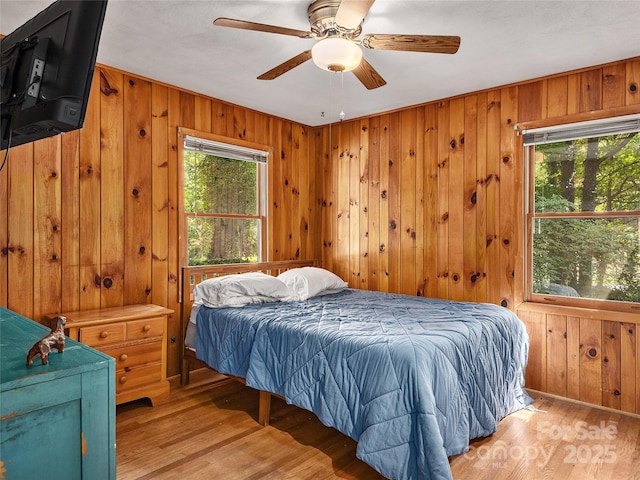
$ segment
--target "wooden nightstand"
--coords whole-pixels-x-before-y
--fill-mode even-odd
[[[166,345],[167,317],[174,310],[151,304],[141,304],[47,315],[48,322],[58,314],[67,317],[66,329],[70,338],[77,340],[115,358],[116,403],[118,404],[141,398],[148,397],[154,405],[168,401],[170,396],[170,387],[166,375],[167,349]]]

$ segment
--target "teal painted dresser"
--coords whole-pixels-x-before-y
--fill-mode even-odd
[[[0,306],[0,480],[55,479],[116,480],[115,451],[115,367],[113,358],[68,338],[63,353],[53,350],[48,357],[48,365],[42,365],[40,358],[36,357],[32,366],[26,367],[27,351],[49,332],[48,328]]]

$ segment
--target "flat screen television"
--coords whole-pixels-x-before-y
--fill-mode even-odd
[[[107,0],[76,1],[58,0],[9,34],[0,41],[0,150],[30,142],[82,127],[84,121],[102,27],[106,11]]]

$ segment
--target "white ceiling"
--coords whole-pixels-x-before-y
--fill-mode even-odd
[[[531,0],[376,0],[364,21],[363,33],[458,35],[463,39],[456,55],[364,50],[365,57],[388,83],[383,87],[368,91],[351,73],[335,74],[319,70],[311,60],[272,81],[256,80],[257,76],[312,46],[315,40],[213,26],[212,21],[218,17],[227,17],[308,31],[307,7],[312,0],[109,0],[98,56],[99,63],[311,126],[336,122],[341,108],[349,119],[364,116],[483,89],[640,55],[640,0],[573,0],[553,1]],[[7,34],[51,3],[47,0],[0,0],[0,33]]]

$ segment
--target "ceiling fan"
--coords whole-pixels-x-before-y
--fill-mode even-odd
[[[362,22],[375,0],[315,0],[308,6],[308,16],[310,24],[310,31],[306,31],[228,18],[216,18],[213,25],[293,36],[305,39],[312,38],[317,40],[312,49],[299,54],[257,77],[262,80],[272,80],[311,59],[321,68],[334,72],[351,71],[368,90],[383,86],[387,83],[379,74],[362,56],[362,47],[369,49],[452,54],[456,53],[460,44],[460,36],[450,36],[391,34],[367,34],[358,39],[362,31]]]

